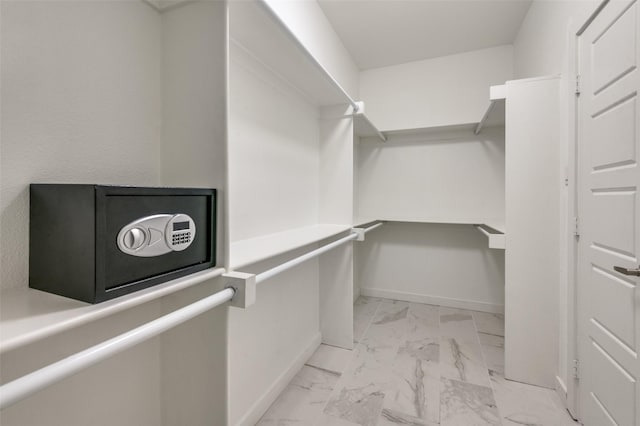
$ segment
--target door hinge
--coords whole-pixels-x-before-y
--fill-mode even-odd
[[[576,238],[579,238],[580,236],[579,223],[579,219],[577,216],[573,218],[574,222],[574,228],[573,233]]]
[[[575,380],[579,380],[579,361],[578,359],[574,359],[573,362],[573,377]]]
[[[575,87],[575,92],[576,96],[579,96],[581,94],[580,87],[580,75],[578,74],[576,74]]]

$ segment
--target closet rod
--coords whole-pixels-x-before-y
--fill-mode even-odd
[[[256,275],[255,280],[257,284],[269,279],[276,275],[302,263],[312,258],[316,257],[345,243],[358,238],[358,233],[352,232],[351,234],[319,248],[284,263],[278,266]],[[368,232],[383,225],[384,221],[364,229],[364,233]]]
[[[342,86],[328,71],[319,61],[303,44],[293,32],[273,9],[266,0],[257,0],[257,3],[261,5],[284,30],[287,35],[323,74],[327,80],[343,94],[353,109],[353,113],[359,112],[359,107],[357,103],[347,92]]]
[[[257,284],[269,279],[278,274],[292,268],[297,265],[339,246],[358,237],[357,233],[351,233],[351,234],[303,255],[286,262],[278,266],[256,275],[255,279]]]
[[[189,320],[232,299],[235,293],[235,289],[227,288],[214,294],[110,339],[33,372],[0,386],[0,410],[5,408],[17,402],[38,391],[103,360],[160,334]]]
[[[376,224],[364,229],[365,234],[366,233],[371,231],[383,225],[384,223],[385,222],[380,222]]]

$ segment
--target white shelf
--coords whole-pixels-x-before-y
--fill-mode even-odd
[[[312,103],[318,106],[323,106],[349,103],[354,106],[355,102],[310,52],[303,45],[270,8],[268,4],[261,0],[229,2],[229,27],[230,39],[273,72],[298,90]]]
[[[479,224],[475,225],[477,229],[485,235],[488,239],[488,244],[489,248],[496,249],[500,249],[504,250],[506,247],[506,241],[504,232],[502,232],[485,224]]]
[[[496,221],[488,221],[484,223],[484,224],[503,234],[506,234],[506,227],[504,223],[504,221],[500,222]]]
[[[3,291],[0,298],[0,353],[15,349],[59,333],[97,320],[162,297],[222,275],[225,271],[224,268],[213,268],[180,278],[121,297],[94,305],[36,290],[27,288],[15,289]]]
[[[426,141],[432,139],[440,141],[448,139],[455,139],[456,135],[473,133],[478,135],[479,129],[490,127],[504,126],[505,120],[505,105],[504,101],[493,101],[489,106],[481,122],[456,124],[420,128],[387,130],[379,131],[387,140],[394,139],[412,138],[418,136]]]
[[[502,85],[498,86],[490,86],[490,102],[485,113],[480,121],[476,126],[474,130],[474,134],[479,134],[483,127],[498,126],[504,126],[505,122],[506,85]]]
[[[389,139],[393,137],[398,139],[405,138],[410,138],[415,136],[426,137],[433,136],[439,140],[445,135],[473,132],[478,123],[464,123],[462,124],[455,124],[449,125],[407,129],[385,130],[381,132]]]
[[[419,128],[385,130],[381,131],[375,128],[365,116],[361,118],[369,123],[362,123],[362,134],[357,134],[364,137],[375,136],[385,141],[391,138],[397,139],[410,138],[415,136],[426,137],[432,136],[441,140],[445,139],[453,134],[466,133],[472,132],[477,135],[483,128],[500,126],[504,126],[505,122],[506,85],[490,86],[490,101],[486,111],[479,122],[469,123],[457,123],[448,125]]]
[[[360,217],[353,220],[353,228],[361,228],[367,225],[373,224],[375,222],[382,222],[384,221],[374,218]]]
[[[468,218],[462,217],[455,218],[439,217],[428,217],[406,216],[381,216],[376,219],[370,221],[401,222],[435,224],[475,225],[480,224],[486,224],[491,221],[485,218],[469,217]]]
[[[400,141],[404,139],[413,139],[417,137],[426,142],[430,140],[439,141],[439,142],[450,139],[457,139],[462,136],[467,135],[474,134],[479,123],[463,123],[461,124],[455,124],[420,128],[385,130],[379,131],[381,135],[385,138],[385,141],[392,140]],[[486,127],[492,127],[500,125],[498,117],[494,121],[493,117]],[[374,133],[369,136],[377,136]],[[504,118],[504,111],[502,115]]]
[[[322,240],[336,235],[351,229],[351,225],[338,225],[324,224],[300,228],[249,239],[232,242],[229,255],[230,259],[230,270],[236,270],[246,266],[287,252]]]
[[[316,106],[325,106],[342,104],[361,105],[360,101],[356,103],[323,66],[305,47],[277,16],[264,1],[260,0],[229,2],[229,29],[231,41],[275,74],[292,86]],[[386,142],[386,137],[370,120],[362,111],[353,114],[355,134],[362,137],[375,137]]]
[[[362,225],[374,222],[402,222],[411,223],[434,224],[473,225],[481,232],[487,236],[489,248],[498,249],[505,249],[505,227],[498,222],[484,219],[462,218],[451,219],[441,218],[394,217],[384,217],[379,219],[359,219],[353,222]]]
[[[354,125],[354,131],[357,136],[362,137],[375,137],[379,138],[382,142],[386,142],[387,138],[381,131],[376,128],[376,127],[364,113],[353,113]]]

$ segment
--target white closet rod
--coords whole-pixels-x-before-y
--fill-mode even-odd
[[[278,274],[294,267],[310,259],[318,256],[330,250],[355,239],[359,236],[354,232],[349,235],[298,257],[284,263],[278,266],[256,275],[255,280],[256,284],[258,284],[273,277]],[[383,225],[383,221],[378,223],[365,229],[364,228],[364,233],[368,232]]]
[[[5,408],[63,379],[103,360],[160,334],[232,299],[235,293],[235,289],[227,288],[214,294],[101,343],[96,345],[0,386],[0,410]],[[349,235],[289,261],[256,276],[256,285],[280,273],[356,238],[358,234],[354,232]],[[384,223],[380,222],[363,230],[365,233],[377,228]]]
[[[284,30],[287,35],[309,59],[322,73],[328,81],[342,93],[352,107],[354,113],[359,112],[359,107],[357,103],[346,91],[341,85],[328,71],[319,61],[302,43],[298,38],[280,17],[271,7],[266,0],[258,0],[257,2],[265,9],[280,26]]]
[[[214,294],[110,339],[5,384],[0,387],[0,410],[17,402],[38,391],[103,360],[160,334],[232,299],[235,293],[233,289],[227,288]]]
[[[366,233],[375,229],[383,225],[384,223],[385,222],[380,222],[376,224],[369,227],[365,229],[364,230],[365,234]]]
[[[274,276],[310,259],[341,245],[358,237],[357,233],[351,233],[351,234],[317,249],[286,262],[278,266],[256,275],[255,279],[257,284],[269,279]]]

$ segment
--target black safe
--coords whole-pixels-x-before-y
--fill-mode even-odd
[[[101,302],[215,266],[216,252],[216,189],[135,187],[70,184],[31,184],[30,189],[30,230],[29,287],[90,303]]]

